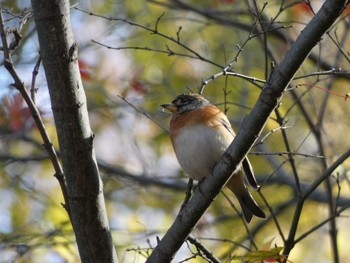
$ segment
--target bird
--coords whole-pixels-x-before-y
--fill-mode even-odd
[[[235,134],[227,117],[221,110],[198,93],[191,92],[178,95],[171,103],[162,104],[161,107],[171,113],[170,126],[170,137],[177,159],[185,174],[194,180],[200,181],[211,174],[214,167],[234,139]],[[245,157],[240,166],[232,175],[226,185],[233,193],[236,197],[242,209],[243,215],[247,223],[251,222],[253,215],[260,218],[266,218],[266,215],[254,199],[247,187],[245,180],[255,190],[260,188],[255,178],[252,166],[247,157]],[[244,170],[245,176],[244,178],[242,170]]]

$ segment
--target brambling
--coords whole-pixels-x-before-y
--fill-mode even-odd
[[[176,156],[180,165],[188,176],[193,179],[200,181],[211,174],[214,167],[234,139],[235,134],[226,115],[218,108],[202,96],[195,93],[186,93],[178,96],[169,104],[160,105],[172,114],[170,122],[170,136]],[[243,161],[240,168],[236,170],[229,180],[226,185],[234,194],[237,198],[241,206],[245,220],[249,223],[254,215],[261,218],[266,218],[266,215],[253,198],[248,189],[244,181],[242,170],[243,167],[247,181],[253,189],[257,190],[259,186],[255,178],[252,167],[247,157]]]

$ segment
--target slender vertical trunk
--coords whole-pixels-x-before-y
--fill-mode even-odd
[[[71,219],[77,242],[80,255],[82,262],[118,262],[110,231],[103,195],[103,187],[96,161],[93,145],[94,136],[91,131],[88,116],[85,93],[80,76],[78,64],[78,50],[72,34],[69,4],[69,0],[52,0],[48,1],[32,0],[34,15],[40,46],[40,52],[47,80],[60,149],[64,174],[66,182],[69,203],[68,204]]]

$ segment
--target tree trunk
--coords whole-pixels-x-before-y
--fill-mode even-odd
[[[69,202],[66,206],[69,213],[75,234],[82,263],[83,262],[118,262],[110,231],[103,195],[103,187],[95,157],[93,145],[94,136],[91,130],[89,122],[85,94],[79,72],[77,47],[72,34],[70,18],[69,1],[65,0],[52,0],[48,1],[32,0],[34,15],[40,46],[40,52],[47,80],[58,138],[63,169],[65,177]]]

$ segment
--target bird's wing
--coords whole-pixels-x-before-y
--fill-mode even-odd
[[[247,157],[243,160],[242,164],[245,175],[248,182],[251,187],[256,190],[260,187],[259,186],[254,175],[253,169],[250,163],[250,162]]]
[[[230,123],[225,115],[223,114],[222,118],[221,119],[221,124],[231,133],[234,138],[235,134],[232,128]]]
[[[242,164],[245,175],[248,182],[251,187],[256,190],[260,187],[259,186],[254,175],[253,169],[247,157],[243,160]],[[235,134],[226,116],[226,115],[223,114],[223,117],[221,118],[221,122],[224,127],[231,133],[234,138]]]

